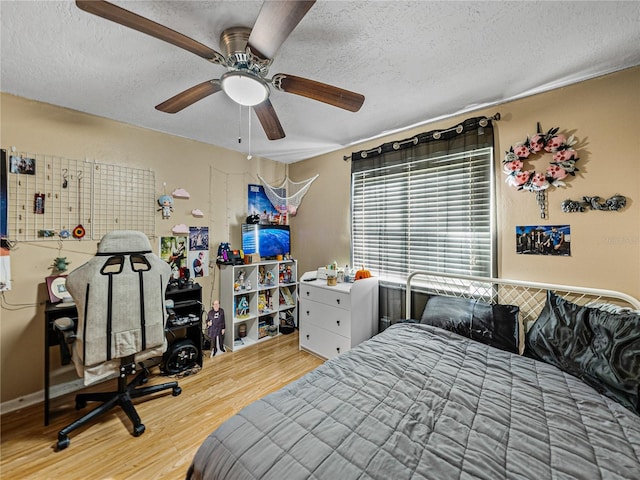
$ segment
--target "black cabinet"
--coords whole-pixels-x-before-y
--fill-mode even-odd
[[[45,360],[44,373],[44,424],[46,427],[49,423],[50,401],[50,361],[49,348],[55,346],[59,345],[58,335],[53,326],[54,321],[59,318],[66,317],[71,317],[77,326],[77,311],[74,303],[61,303],[53,304],[47,300],[45,311],[45,349],[44,356]]]
[[[161,372],[168,374],[174,374],[196,366],[202,367],[203,363],[202,345],[203,341],[202,326],[202,317],[204,310],[201,300],[202,292],[201,286],[194,283],[181,288],[167,288],[165,298],[173,301],[173,315],[168,318],[165,329],[168,346],[160,364]],[[49,425],[50,409],[50,361],[49,348],[59,345],[58,335],[53,326],[53,322],[58,318],[71,317],[77,325],[77,311],[74,303],[62,303],[52,304],[48,301],[45,308],[45,345],[44,386],[44,424]]]
[[[168,347],[163,357],[161,368],[165,374],[175,374],[194,367],[203,365],[203,351],[202,317],[204,310],[201,300],[201,285],[193,283],[181,288],[167,288],[165,299],[173,301],[173,306],[169,308],[170,314],[166,326],[166,336],[168,343]]]

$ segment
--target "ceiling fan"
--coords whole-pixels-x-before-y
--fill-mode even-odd
[[[149,35],[189,51],[213,63],[226,67],[227,71],[220,78],[206,81],[192,87],[159,104],[154,108],[165,113],[175,113],[212,94],[223,90],[233,101],[253,108],[269,140],[285,138],[285,133],[269,98],[271,86],[277,90],[302,96],[354,112],[359,110],[365,99],[363,95],[309,79],[282,73],[275,74],[271,79],[267,78],[268,70],[279,48],[316,1],[281,1],[267,0],[263,4],[253,28],[231,27],[222,32],[220,42],[222,54],[180,33],[106,1],[76,0],[76,5],[82,10]]]

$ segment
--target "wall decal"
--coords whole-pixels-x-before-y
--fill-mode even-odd
[[[506,182],[519,190],[525,190],[536,194],[536,199],[540,209],[541,218],[547,218],[546,197],[546,192],[551,186],[558,187],[567,185],[562,181],[579,170],[574,166],[579,159],[577,150],[573,148],[577,141],[573,135],[567,137],[558,133],[559,127],[552,128],[543,134],[539,122],[537,128],[537,133],[531,137],[527,137],[525,141],[511,146],[503,161],[503,171],[507,176]],[[526,170],[524,162],[532,160],[547,153],[552,153],[553,157],[545,172],[537,172],[533,170]]]
[[[627,200],[625,196],[617,194],[600,203],[601,197],[597,196],[584,196],[582,201],[568,199],[562,202],[561,207],[562,211],[567,213],[580,212],[584,212],[588,209],[606,211],[617,211],[623,209],[626,205]]]
[[[186,199],[190,198],[190,193],[184,189],[182,188],[178,188],[172,192],[172,196],[175,198],[182,198]]]

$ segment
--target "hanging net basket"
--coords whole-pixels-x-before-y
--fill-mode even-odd
[[[318,174],[311,178],[300,182],[294,182],[286,176],[281,185],[269,185],[259,174],[258,177],[264,186],[265,193],[277,211],[282,214],[286,213],[295,216],[304,195],[305,195],[312,183],[318,176],[319,176]]]

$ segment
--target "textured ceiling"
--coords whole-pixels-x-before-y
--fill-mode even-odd
[[[640,1],[565,2],[375,1],[318,1],[283,44],[270,69],[268,77],[281,72],[321,81],[363,94],[367,98],[360,112],[352,113],[302,97],[272,90],[271,100],[287,135],[283,140],[267,141],[258,120],[219,92],[175,114],[160,113],[153,106],[194,85],[220,76],[226,70],[175,46],[82,11],[71,1],[0,1],[1,34],[0,91],[243,152],[286,163],[298,161],[422,123],[544,91],[640,64]],[[176,30],[218,51],[220,32],[231,26],[252,26],[260,9],[261,1],[114,1],[117,5]]]

